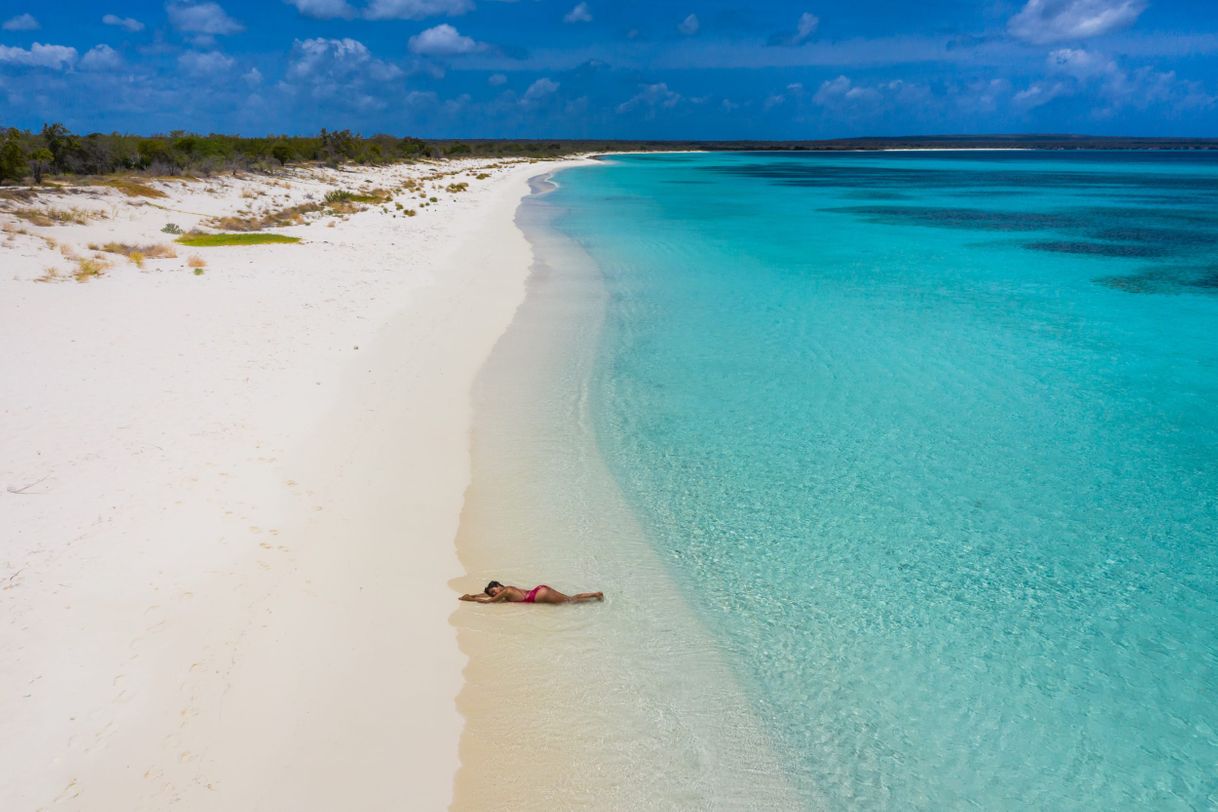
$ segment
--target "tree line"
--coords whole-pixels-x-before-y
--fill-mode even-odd
[[[182,131],[146,136],[112,133],[74,134],[60,123],[49,123],[36,132],[5,127],[0,143],[0,181],[22,183],[29,179],[40,184],[46,175],[100,175],[141,170],[156,175],[200,174],[244,170],[271,170],[291,164],[312,162],[336,165],[344,163],[376,164],[455,157],[549,157],[587,151],[611,151],[643,147],[638,143],[528,140],[430,140],[381,134],[365,137],[347,130],[323,130],[316,136],[283,135],[260,137],[244,137],[220,134],[204,135]]]

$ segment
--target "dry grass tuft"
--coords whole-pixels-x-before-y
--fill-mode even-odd
[[[86,282],[94,278],[102,275],[104,271],[110,267],[109,263],[99,259],[93,258],[82,258],[77,261],[77,269],[73,273],[73,278],[78,282]]]
[[[75,251],[71,245],[64,243],[58,246],[58,250],[64,258],[71,260],[75,260],[79,259],[79,255]]]
[[[306,224],[308,215],[322,211],[323,205],[316,203],[306,203],[299,205],[255,215],[218,217],[210,219],[206,224],[210,227],[220,230],[245,232],[258,231],[271,228]]]
[[[459,193],[468,190],[469,184],[466,182],[462,182],[456,183],[449,184],[446,188],[447,191],[451,193]]]
[[[111,178],[103,181],[104,185],[110,186],[131,197],[165,198],[166,194],[160,190],[130,178]]]
[[[47,267],[41,276],[35,278],[34,282],[47,283],[61,281],[60,271],[56,268],[52,267]]]
[[[148,259],[175,258],[177,254],[172,246],[165,244],[152,244],[141,246],[111,242],[101,246],[99,250],[109,253],[119,254],[126,257],[139,268],[143,269],[144,261]]]
[[[66,209],[46,208],[48,209],[24,208],[12,210],[12,214],[29,222],[33,225],[41,227],[70,224],[84,225],[92,220],[107,219],[109,215],[101,211],[76,208]]]
[[[187,260],[187,266],[198,271],[206,266],[206,261],[197,255],[192,255]]]

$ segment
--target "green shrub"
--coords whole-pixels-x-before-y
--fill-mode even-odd
[[[242,246],[265,244],[286,243],[299,243],[302,238],[272,233],[255,232],[251,233],[227,233],[211,234],[193,233],[181,236],[176,241],[181,244],[192,247]]]

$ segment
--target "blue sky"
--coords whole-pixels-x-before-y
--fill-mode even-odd
[[[433,137],[808,138],[928,133],[1023,132],[1218,136],[1218,0],[801,0],[797,2],[626,0],[220,0],[62,0],[56,3],[0,0],[0,125],[31,127],[58,120],[79,131],[161,132],[173,129],[258,134],[273,132],[312,133],[323,127]]]

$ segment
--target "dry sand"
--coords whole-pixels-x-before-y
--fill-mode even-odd
[[[0,809],[364,809],[445,807],[451,798],[462,722],[455,705],[464,659],[449,621],[455,597],[447,582],[462,572],[453,545],[469,471],[470,386],[523,297],[532,254],[513,217],[530,178],[560,164],[465,162],[352,171],[300,170],[276,179],[252,177],[154,183],[167,197],[143,198],[96,186],[0,204],[0,488]],[[419,215],[408,218],[391,204],[278,230],[305,239],[298,245],[177,249],[177,257],[145,261],[143,269],[115,254],[101,277],[78,283],[69,274],[90,243],[172,244],[167,221],[189,230],[212,216],[297,206],[335,189],[384,188]],[[48,208],[96,211],[84,224],[33,226],[12,212]],[[423,183],[439,201],[423,209],[402,183],[443,172]],[[207,261],[200,276],[185,264],[193,254]],[[469,182],[468,192],[444,191],[453,182]]]

